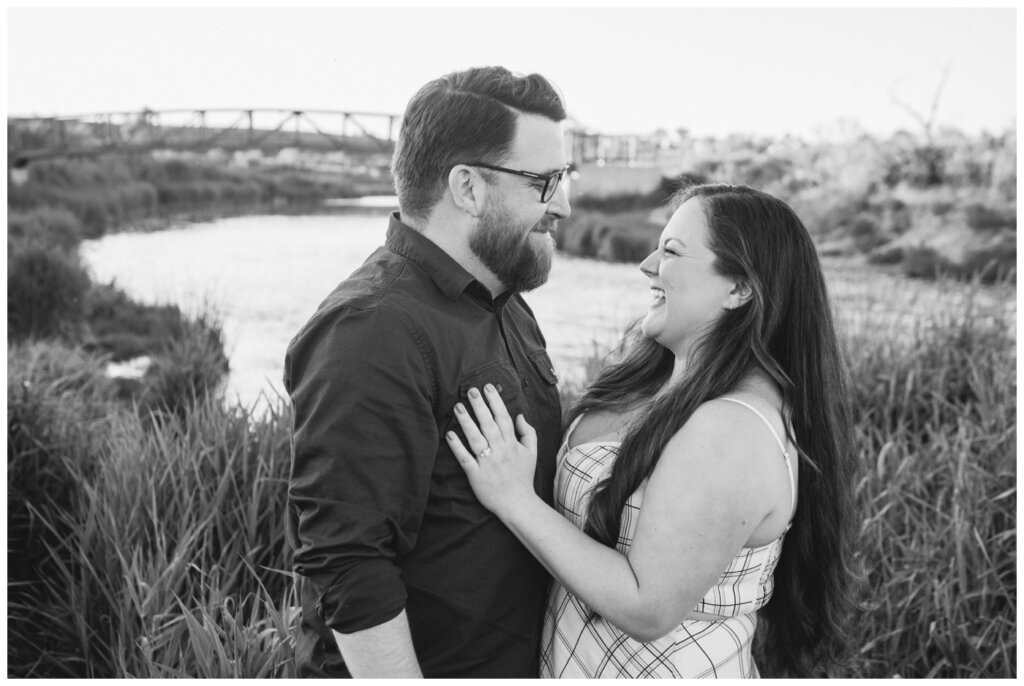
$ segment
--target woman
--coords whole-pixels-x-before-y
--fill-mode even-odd
[[[654,252],[640,264],[651,285],[652,301],[638,337],[621,362],[604,369],[571,412],[555,483],[556,512],[532,492],[536,437],[521,415],[512,420],[492,387],[469,393],[471,409],[455,407],[468,447],[452,432],[447,438],[480,501],[503,521],[554,576],[542,641],[542,677],[758,677],[751,653],[758,610],[767,624],[764,666],[773,674],[805,675],[840,656],[845,643],[842,619],[849,605],[850,579],[847,569],[853,462],[844,376],[821,267],[806,228],[786,204],[759,191],[740,186],[706,185],[684,190]]]

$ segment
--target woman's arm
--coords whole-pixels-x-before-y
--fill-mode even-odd
[[[536,435],[521,415],[513,423],[496,392],[485,388],[486,403],[479,393],[469,393],[477,423],[463,407],[455,410],[469,443],[470,451],[452,433],[447,438],[480,501],[498,516],[553,576],[597,613],[637,640],[648,641],[664,635],[691,611],[768,514],[775,490],[764,484],[764,474],[748,456],[764,454],[759,435],[744,431],[747,419],[723,402],[703,405],[667,445],[649,481],[628,557],[590,538],[538,498],[531,487],[536,457]],[[488,445],[491,452],[473,458]]]

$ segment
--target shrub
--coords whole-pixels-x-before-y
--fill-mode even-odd
[[[861,253],[866,253],[890,240],[884,234],[875,218],[871,214],[861,213],[855,218],[850,227],[849,231],[855,245]]]
[[[735,182],[744,184],[756,188],[764,188],[782,183],[784,179],[792,175],[793,161],[789,159],[760,155],[745,161],[738,171],[739,175]]]
[[[9,177],[7,187],[7,208],[9,213],[13,211],[20,212],[26,212],[37,208],[46,203],[40,197],[40,189],[36,186],[32,184],[23,184],[21,185],[15,184]]]
[[[613,261],[637,262],[647,256],[656,246],[657,238],[662,226],[650,220],[648,210],[609,216],[596,213],[581,212],[560,223],[555,235],[557,248],[573,255],[591,257]]]
[[[198,193],[200,203],[208,206],[215,205],[220,201],[222,194],[221,190],[222,182],[218,181],[205,180],[196,184],[196,189]]]
[[[90,286],[90,278],[76,254],[52,250],[37,243],[19,241],[9,245],[8,264],[8,339],[20,340],[25,338],[66,335],[77,330],[84,312],[85,296]]]
[[[974,230],[989,230],[1005,228],[1016,229],[1016,216],[1015,207],[998,208],[975,202],[965,206],[964,210],[967,223]]]
[[[187,322],[180,336],[169,341],[153,358],[152,363],[142,379],[140,406],[145,411],[166,413],[183,418],[192,406],[210,396],[216,396],[223,380],[229,369],[228,359],[225,355],[221,329],[205,315],[194,321]]]
[[[885,200],[881,203],[879,208],[883,230],[888,234],[897,236],[905,233],[912,227],[912,217],[910,209],[907,204],[898,199],[893,198]]]
[[[79,218],[82,224],[84,238],[96,238],[103,235],[113,225],[108,194],[105,190],[86,190],[53,188],[44,190],[42,196],[49,202],[59,207],[65,208]]]
[[[905,274],[912,277],[935,278],[953,271],[951,263],[943,257],[933,248],[923,245],[904,248],[902,267]]]
[[[283,197],[289,201],[305,201],[318,198],[323,196],[317,183],[304,175],[289,173],[274,180],[275,194]]]
[[[912,277],[929,278],[935,279],[944,276],[948,276],[963,279],[976,279],[983,283],[996,283],[1007,279],[1014,280],[1016,267],[1016,247],[1015,234],[1005,234],[999,239],[981,247],[970,250],[961,261],[953,262],[930,247],[921,245],[904,249],[902,266],[905,274]]]
[[[627,233],[611,233],[603,243],[598,252],[598,258],[611,261],[639,263],[653,251],[657,243],[657,234],[653,232],[644,234],[636,232]]]
[[[173,208],[179,206],[185,206],[195,204],[197,200],[192,184],[172,181],[165,181],[161,180],[155,182],[158,204],[164,207]]]
[[[197,169],[196,165],[188,163],[180,159],[173,159],[163,163],[159,168],[163,172],[158,171],[157,175],[175,182],[192,181],[197,175]]]
[[[187,320],[177,305],[145,305],[132,300],[113,284],[99,284],[90,289],[86,297],[85,318],[88,323],[88,333],[85,344],[87,348],[110,356],[113,360],[117,361],[148,354],[152,354],[166,346],[168,341],[179,339],[186,335]]]
[[[991,283],[1000,282],[1007,279],[1015,281],[1016,271],[1016,232],[1005,231],[993,240],[982,246],[969,250],[962,263],[958,265],[957,276],[980,279],[981,283]]]
[[[871,251],[867,256],[867,263],[881,265],[893,265],[901,263],[904,259],[904,249],[898,246],[882,245]]]
[[[202,313],[194,320],[187,319],[176,305],[146,305],[134,301],[112,284],[98,285],[90,291],[86,310],[89,332],[86,349],[107,355],[112,360],[118,361],[146,355],[151,358],[151,364],[137,387],[125,389],[137,399],[142,412],[167,412],[180,417],[191,404],[217,392],[229,367],[220,326],[212,315]]]
[[[21,240],[37,243],[46,247],[68,252],[76,249],[82,240],[82,226],[78,219],[66,209],[60,208],[37,207],[26,212],[8,212],[8,241],[9,251],[12,242]]]
[[[93,238],[103,235],[106,231],[127,221],[152,215],[156,207],[156,193],[150,184],[134,180],[128,167],[121,163],[89,164],[66,161],[62,163],[38,163],[33,165],[30,182],[22,186],[9,187],[9,208],[24,211],[36,208],[62,208],[76,217],[81,224],[84,238]]]
[[[849,226],[860,214],[871,211],[866,198],[844,192],[840,189],[819,186],[806,189],[787,201],[801,218],[810,233],[817,239],[829,238],[845,227]]]
[[[156,213],[158,197],[154,186],[144,182],[129,182],[115,188],[114,193],[117,203],[121,210],[122,220],[133,220],[152,216]]]
[[[604,223],[604,217],[598,214],[578,213],[566,220],[559,222],[555,237],[557,247],[573,255],[588,257],[592,257],[596,255],[600,241],[609,229]]]

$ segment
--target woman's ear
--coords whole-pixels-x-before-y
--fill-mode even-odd
[[[725,303],[725,308],[731,310],[736,309],[745,304],[752,298],[752,290],[748,283],[744,281],[738,281],[734,283]]]
[[[448,187],[452,195],[454,205],[474,218],[479,217],[483,210],[487,190],[485,181],[477,171],[466,165],[455,165],[448,174]]]

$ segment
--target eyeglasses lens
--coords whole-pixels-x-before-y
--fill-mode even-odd
[[[549,202],[552,198],[559,184],[563,174],[564,173],[560,171],[548,177],[544,188],[542,192],[541,202],[544,203]]]

